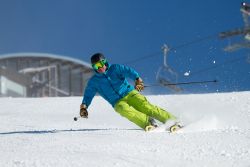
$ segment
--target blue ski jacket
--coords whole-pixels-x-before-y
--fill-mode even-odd
[[[90,105],[92,100],[96,93],[98,93],[114,107],[114,106],[119,100],[125,96],[134,89],[134,86],[130,85],[127,80],[126,78],[131,78],[129,79],[135,80],[139,78],[139,74],[134,70],[133,69],[123,65],[114,64],[110,65],[108,64],[106,72],[101,74],[96,72],[89,80],[85,89],[85,91],[83,97],[82,104],[88,105],[86,106],[88,107]]]

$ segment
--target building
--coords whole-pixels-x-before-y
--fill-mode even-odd
[[[83,61],[69,57],[51,54],[37,53],[18,53],[14,54],[10,54],[0,55],[0,96],[5,97],[25,97],[66,96],[80,96],[82,95],[88,79],[93,73],[91,65]]]

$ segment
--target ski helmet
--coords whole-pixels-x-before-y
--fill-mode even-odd
[[[101,53],[98,53],[94,54],[91,58],[91,62],[92,64],[96,63],[101,60],[105,60],[105,58],[103,54]]]

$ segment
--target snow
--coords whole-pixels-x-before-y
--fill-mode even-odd
[[[158,105],[177,115],[186,126],[180,131],[174,134],[170,134],[166,132],[152,133],[146,133],[131,123],[114,112],[111,106],[100,97],[95,97],[89,109],[89,119],[79,119],[73,122],[73,117],[78,116],[78,110],[82,97],[53,98],[1,98],[0,103],[0,166],[9,167],[31,167],[58,166],[62,167],[71,166],[77,167],[90,166],[115,166],[119,167],[124,166],[132,166],[136,167],[141,166],[161,167],[170,166],[217,166],[221,167],[236,166],[243,167],[250,166],[250,92],[235,92],[231,93],[200,94],[186,95],[155,95],[147,96],[147,99],[154,104]]]
[[[190,71],[188,71],[184,73],[184,76],[189,76],[190,75]]]

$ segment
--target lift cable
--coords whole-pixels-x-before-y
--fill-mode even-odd
[[[217,35],[219,34],[213,34],[215,35],[211,35],[201,38],[188,42],[178,45],[174,47],[170,47],[169,50],[172,51],[176,51],[178,49],[189,46],[190,45],[191,45],[202,42],[208,40],[212,39],[219,36]],[[160,51],[158,52],[156,52],[145,56],[139,57],[135,59],[125,62],[123,63],[126,64],[130,64],[135,63],[135,62],[144,60],[154,57],[161,55],[162,55],[162,52]]]
[[[192,76],[202,73],[209,71],[213,69],[215,69],[228,64],[232,64],[244,59],[248,57],[249,56],[245,55],[240,57],[239,57],[225,61],[216,65],[210,66],[194,72],[189,74],[191,75],[189,76]]]

